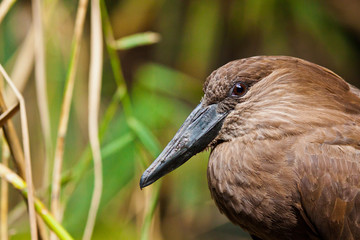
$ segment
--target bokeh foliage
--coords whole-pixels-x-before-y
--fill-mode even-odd
[[[121,0],[105,2],[116,39],[137,33],[152,31],[160,34],[161,40],[158,44],[116,51],[121,60],[122,70],[127,84],[132,117],[126,115],[122,104],[115,108],[114,117],[106,123],[102,145],[104,186],[99,213],[94,233],[94,239],[138,239],[142,236],[145,212],[160,183],[141,191],[138,186],[142,172],[171,138],[194,106],[201,100],[202,84],[211,71],[231,60],[256,55],[290,55],[306,59],[332,69],[351,83],[359,86],[360,64],[360,3],[355,0],[346,0],[342,5],[336,0],[290,0],[198,0],[194,1],[174,0]],[[208,153],[202,153],[163,179],[158,198],[159,202],[149,226],[148,239],[239,239],[239,235],[246,237],[238,228],[233,226],[218,212],[207,189],[206,172]],[[91,157],[88,147],[87,126],[87,89],[89,57],[89,16],[85,28],[65,149],[62,202],[65,209],[63,224],[75,238],[80,238],[86,221],[93,184]],[[52,130],[55,137],[69,60],[77,1],[44,1],[44,12],[54,7],[53,15],[45,18],[46,66]],[[0,61],[10,73],[31,24],[31,7],[29,1],[17,1],[0,25]],[[41,188],[44,171],[44,149],[34,87],[34,78],[30,74],[24,93],[28,109],[33,163],[33,172],[39,195],[48,202],[48,188]],[[11,220],[12,239],[28,239],[29,232],[24,204],[14,190],[11,195]],[[117,84],[108,52],[104,51],[104,63],[101,114],[103,120],[107,108],[116,95]],[[23,210],[19,218],[14,215],[19,208]]]

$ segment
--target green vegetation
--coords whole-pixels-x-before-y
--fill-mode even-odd
[[[122,0],[118,1],[100,1],[103,38],[102,84],[99,119],[99,137],[101,145],[103,184],[100,204],[92,239],[236,239],[249,237],[238,228],[231,225],[225,217],[220,214],[212,201],[207,187],[206,172],[208,152],[199,154],[183,166],[148,188],[140,190],[139,185],[140,176],[147,166],[152,162],[175,133],[191,110],[199,103],[202,93],[202,84],[211,71],[231,60],[256,55],[290,55],[306,59],[329,68],[355,85],[359,85],[360,43],[360,24],[353,12],[360,7],[357,0],[349,0],[347,5],[339,5],[336,1],[270,0],[266,1],[258,0],[231,1],[209,0],[188,1],[176,0]],[[2,18],[0,9],[0,62],[22,93],[25,99],[29,128],[33,178],[37,197],[50,210],[54,157],[60,119],[67,116],[61,109],[65,101],[64,95],[74,76],[73,89],[62,159],[60,198],[61,225],[77,240],[83,236],[94,186],[94,171],[88,133],[88,97],[89,61],[92,51],[91,44],[91,0],[85,8],[84,24],[78,27],[82,35],[74,30],[79,3],[75,1],[42,1],[42,8],[46,82],[46,94],[49,107],[51,142],[44,144],[41,116],[37,101],[39,94],[36,90],[34,65],[38,60],[35,53],[31,19],[32,9],[31,1],[12,1],[2,0],[0,6],[9,5]],[[12,239],[30,239],[29,221],[24,200],[16,189],[9,187],[8,232]],[[10,108],[16,101],[6,83],[2,81],[0,90]],[[21,128],[18,113],[12,119],[20,139]],[[14,163],[10,163],[10,168],[15,171]]]

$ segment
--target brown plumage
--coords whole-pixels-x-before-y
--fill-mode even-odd
[[[291,57],[274,57],[262,56],[233,61],[214,71],[208,78],[204,85],[204,96],[201,102],[201,109],[215,106],[218,126],[213,124],[200,134],[206,134],[206,140],[195,140],[201,144],[192,151],[193,145],[188,146],[192,135],[184,129],[195,121],[186,122],[164,151],[143,175],[141,182],[142,187],[150,184],[158,178],[182,164],[193,155],[202,150],[207,146],[211,148],[208,170],[208,183],[211,194],[221,212],[233,222],[247,231],[256,239],[360,239],[360,91],[329,70],[306,61]],[[194,113],[189,119],[201,118],[201,113]],[[178,155],[184,157],[179,160]]]

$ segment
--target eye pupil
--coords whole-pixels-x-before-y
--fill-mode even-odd
[[[247,86],[243,83],[236,83],[234,87],[233,86],[232,94],[230,95],[235,96],[241,96],[245,94],[247,89]]]
[[[241,94],[244,90],[242,86],[240,85],[241,86],[236,86],[236,90],[235,88],[236,93]]]

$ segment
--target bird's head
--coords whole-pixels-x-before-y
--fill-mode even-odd
[[[350,92],[350,87],[342,78],[325,68],[297,58],[281,56],[260,56],[233,61],[214,71],[207,79],[204,85],[204,96],[199,104],[191,113],[173,138],[154,162],[146,170],[142,176],[140,182],[140,188],[148,186],[161,177],[180,166],[196,154],[202,151],[208,147],[213,148],[222,142],[230,141],[235,138],[242,137],[246,139],[280,138],[284,135],[295,135],[307,130],[312,127],[341,121],[349,114],[360,111],[359,98]]]

